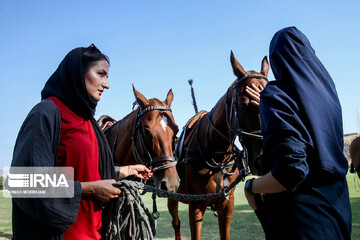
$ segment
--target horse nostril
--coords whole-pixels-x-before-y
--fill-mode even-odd
[[[165,190],[167,190],[166,182],[164,181],[162,181],[161,184],[160,189]]]

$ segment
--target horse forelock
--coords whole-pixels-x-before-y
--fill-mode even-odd
[[[155,115],[153,114],[160,114],[155,116],[163,117],[164,115],[167,119],[167,123],[173,130],[175,133],[175,129],[177,133],[178,126],[176,123],[174,118],[172,112],[168,110],[158,111],[154,110],[156,111],[150,111],[144,115],[144,117],[148,114],[152,114],[153,117]],[[151,98],[153,99],[149,99],[148,102],[149,103],[146,107],[146,108],[154,106],[164,106],[169,107],[171,106],[167,106],[164,101],[162,101],[156,98]],[[145,109],[140,109],[143,110]]]
[[[149,102],[148,107],[151,106],[160,106],[158,105],[162,106],[166,106],[166,104],[162,101],[156,98],[153,98],[148,100]]]

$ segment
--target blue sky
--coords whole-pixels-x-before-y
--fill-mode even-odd
[[[262,58],[267,55],[270,41],[276,31],[286,26],[296,26],[308,37],[317,54],[334,79],[342,106],[344,123],[344,133],[360,132],[357,116],[360,109],[359,93],[360,17],[360,4],[359,0],[347,1],[320,0],[316,1],[305,0],[301,1],[275,0],[253,1],[238,0],[220,1],[209,0],[203,1],[154,1],[124,1],[120,0],[98,1],[82,1],[0,0],[0,78],[2,90],[0,105],[1,111],[0,168],[9,166],[16,137],[23,120],[34,105],[40,101],[40,93],[46,81],[66,54],[75,47],[87,46],[93,43],[102,51],[109,56],[111,61],[109,81],[110,89],[103,94],[97,109],[96,118],[105,113],[119,120],[130,112],[134,98],[132,90],[132,84],[149,99],[155,97],[163,100],[171,87],[175,95],[172,107],[175,119],[180,129],[194,113],[187,79],[194,78],[194,87],[199,109],[210,110],[235,78],[232,72],[229,58],[231,49],[245,69],[259,71]]]

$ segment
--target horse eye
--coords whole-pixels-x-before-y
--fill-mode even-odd
[[[145,137],[150,138],[152,138],[151,132],[148,130],[150,129],[144,128],[143,132],[144,132]]]
[[[174,136],[173,139],[173,146],[175,149],[175,147],[178,142],[178,137]]]

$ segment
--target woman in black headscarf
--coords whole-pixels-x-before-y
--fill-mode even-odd
[[[261,93],[260,102],[260,112],[263,141],[262,177],[248,180],[245,185],[245,194],[250,205],[255,211],[262,225],[267,239],[350,239],[351,233],[351,213],[347,183],[345,178],[348,168],[348,164],[343,152],[343,136],[341,108],[333,80],[318,58],[305,35],[293,26],[279,31],[274,35],[270,45],[270,63],[276,80],[268,83]]]
[[[69,52],[46,83],[41,93],[42,101],[33,108],[23,123],[16,141],[12,163],[12,167],[42,167],[65,166],[74,168],[74,198],[13,198],[13,239],[100,239],[105,231],[101,231],[101,227],[106,230],[107,226],[102,223],[102,214],[103,204],[119,196],[120,190],[114,187],[115,179],[122,178],[132,175],[145,179],[151,177],[151,171],[142,165],[125,166],[120,169],[120,176],[116,177],[111,152],[105,136],[94,118],[96,106],[104,90],[109,88],[108,80],[109,62],[107,56],[103,54],[92,44],[89,48],[77,48]]]

